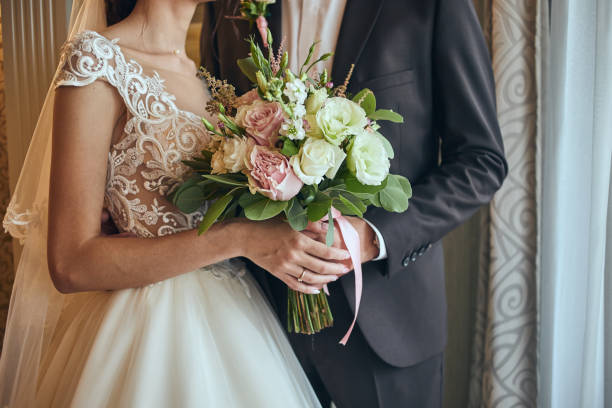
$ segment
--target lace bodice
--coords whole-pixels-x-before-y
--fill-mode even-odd
[[[125,103],[126,111],[125,125],[113,142],[109,152],[105,196],[105,206],[110,212],[117,227],[123,232],[131,232],[143,237],[152,237],[166,235],[194,228],[202,218],[202,210],[188,215],[183,214],[169,201],[168,196],[189,170],[182,162],[202,150],[210,139],[199,117],[193,113],[179,109],[175,102],[176,98],[166,91],[164,82],[155,70],[150,76],[144,74],[142,65],[125,57],[117,42],[92,31],[85,31],[66,44],[62,54],[61,69],[55,81],[55,86],[85,86],[99,80],[106,81],[115,88]],[[207,102],[203,99],[202,106]]]

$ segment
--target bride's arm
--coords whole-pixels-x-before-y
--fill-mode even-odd
[[[240,221],[216,224],[205,234],[198,236],[196,231],[183,232],[169,236],[149,239],[104,237],[100,232],[100,215],[103,204],[109,148],[114,128],[123,114],[123,104],[114,90],[106,83],[99,81],[81,88],[62,87],[57,90],[55,104],[49,208],[48,261],[51,276],[58,290],[65,292],[100,290],[112,290],[142,286],[169,278],[236,256],[248,257],[296,290],[311,293],[346,271],[338,264],[324,260],[345,259],[349,255],[344,251],[328,247],[292,230],[286,223],[274,221],[259,223]],[[308,273],[303,283],[296,281],[305,268],[317,273]]]

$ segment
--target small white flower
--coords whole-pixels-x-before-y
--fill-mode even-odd
[[[296,118],[298,117],[301,118],[306,115],[306,110],[303,104],[298,104],[293,107],[293,113]]]
[[[303,119],[301,118],[291,119],[293,118],[286,118],[284,122],[281,126],[279,133],[282,135],[287,137],[292,140],[301,140],[305,138],[306,132],[303,126]]]
[[[298,104],[303,104],[307,97],[307,88],[301,80],[294,78],[293,80],[289,81],[285,84],[284,94],[288,97],[290,102]]]

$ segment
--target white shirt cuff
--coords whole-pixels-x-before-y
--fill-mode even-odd
[[[387,251],[384,239],[382,235],[378,229],[371,222],[364,218],[364,219],[373,230],[376,234],[380,249],[378,257],[375,258],[371,261],[377,261],[387,259],[388,255],[387,256]]]

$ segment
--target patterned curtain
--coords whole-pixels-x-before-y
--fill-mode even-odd
[[[10,198],[9,184],[8,165],[6,122],[5,110],[4,79],[4,63],[2,35],[1,26],[0,27],[0,214],[4,214]],[[13,276],[13,263],[12,240],[8,234],[0,232],[0,347],[4,332],[12,286]]]
[[[536,407],[538,387],[537,367],[538,321],[538,200],[541,83],[541,40],[546,31],[541,28],[546,26],[545,0],[482,0],[479,7],[487,39],[490,43],[497,89],[498,114],[510,169],[509,176],[483,216],[482,224],[481,256],[478,280],[477,311],[473,344],[469,407]]]

